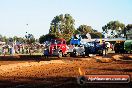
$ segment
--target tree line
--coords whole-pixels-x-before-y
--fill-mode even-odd
[[[64,38],[67,42],[68,43],[73,35],[80,34],[84,35],[88,33],[91,35],[91,38],[104,38],[104,35],[107,35],[107,38],[121,38],[126,36],[126,31],[132,29],[132,24],[129,24],[125,26],[126,25],[118,21],[111,21],[106,24],[102,27],[102,32],[100,32],[94,29],[89,25],[83,24],[81,25],[77,28],[75,28],[75,19],[69,14],[62,14],[55,16],[51,21],[50,26],[48,30],[49,30],[49,33],[44,35],[41,35],[39,39],[39,40],[34,38],[33,34],[26,34],[25,37],[19,37],[15,36],[12,38],[10,37],[8,38],[5,36],[0,35],[0,41],[7,42],[5,43],[13,41],[25,43],[30,44],[36,42],[34,41],[39,41],[40,43],[44,43],[46,41],[50,41],[51,39],[58,38]]]
[[[86,35],[84,34],[88,33],[90,34],[92,38],[104,38],[105,35],[107,35],[107,38],[117,38],[121,37],[121,38],[126,36],[126,31],[132,28],[132,24],[127,24],[129,25],[125,26],[126,25],[118,21],[111,21],[107,23],[107,24],[102,27],[102,32],[99,32],[91,27],[91,26],[84,24],[80,25],[76,30],[74,26],[75,26],[75,19],[69,14],[61,14],[56,16],[55,16],[51,22],[50,25],[49,33],[45,35],[40,36],[39,41],[41,43],[45,42],[46,41],[50,41],[50,39],[59,38],[63,38],[68,42],[69,42],[73,34],[74,35],[79,34]]]
[[[94,30],[91,26],[85,25],[84,24],[79,26],[76,30],[75,27],[75,19],[69,14],[62,14],[55,16],[51,22],[50,25],[49,33],[45,35],[40,36],[39,41],[41,43],[42,43],[48,40],[49,41],[51,40],[49,39],[59,38],[63,38],[68,42],[69,42],[72,36],[76,34],[84,34],[89,33],[91,34],[93,38],[99,38],[103,37],[102,33],[97,31],[98,30]]]
[[[12,37],[8,37],[0,35],[0,41],[5,42],[7,44],[11,42],[15,42],[20,44],[24,43],[29,44],[35,43],[37,40],[38,42],[38,40],[34,38],[33,34],[29,34],[25,35],[25,37],[20,37],[16,36]]]

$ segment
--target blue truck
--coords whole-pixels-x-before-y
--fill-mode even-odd
[[[70,43],[71,45],[75,45],[76,48],[75,48],[73,53],[76,54],[78,50],[77,51],[78,48],[77,47],[83,46],[84,48],[83,47],[84,51],[86,57],[87,56],[90,54],[96,54],[103,55],[103,48],[101,44],[99,42],[95,41],[91,41],[91,37],[90,34],[82,35],[79,34],[77,35],[72,36]],[[82,37],[83,35],[83,39]]]
[[[81,45],[81,35],[77,34],[79,35],[73,35],[70,42],[70,45]]]

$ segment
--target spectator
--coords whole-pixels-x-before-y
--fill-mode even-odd
[[[107,46],[104,40],[103,41],[103,45],[102,43],[103,49],[103,51],[106,57],[107,50]]]
[[[49,54],[49,50],[48,47],[45,47],[44,52],[43,53],[45,58],[48,58]]]
[[[5,57],[6,51],[5,47],[4,46],[3,49],[3,53]]]

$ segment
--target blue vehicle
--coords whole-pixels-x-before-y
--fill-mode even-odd
[[[73,35],[70,42],[70,45],[81,45],[81,35],[77,34],[79,35]]]
[[[103,47],[100,43],[99,45],[99,42],[93,41],[95,42],[88,42],[84,45],[85,53],[86,56],[89,56],[89,54],[98,54],[102,56],[103,54]]]
[[[91,37],[90,34],[82,35],[77,34],[79,35],[74,35],[71,40],[70,43],[71,45],[75,45],[77,47],[74,49],[74,53],[77,54],[75,52],[79,51],[78,50],[78,46],[84,46],[84,50],[85,56],[88,56],[90,54],[96,54],[103,55],[103,46],[100,44],[99,43],[97,40],[93,41],[91,41]]]

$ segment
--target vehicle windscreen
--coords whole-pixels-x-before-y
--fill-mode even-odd
[[[85,47],[92,47],[97,46],[95,47],[100,47],[100,44],[98,43],[93,42],[89,42],[85,44]]]

